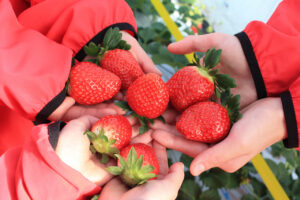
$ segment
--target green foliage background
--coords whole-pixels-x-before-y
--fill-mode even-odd
[[[242,187],[247,188],[249,192],[242,197],[242,200],[273,199],[251,163],[249,163],[235,173],[228,173],[216,168],[203,173],[198,177],[194,177],[187,171],[192,159],[185,155],[181,155],[180,160],[184,163],[187,168],[185,179],[179,192],[177,200],[196,200],[200,199],[211,200],[216,200],[221,199],[220,193],[221,189],[225,189],[229,191],[238,189]],[[167,51],[167,45],[174,41],[170,33],[149,0],[126,0],[131,7],[135,15],[138,22],[138,34],[140,39],[140,43],[147,53],[151,55],[155,64],[167,64],[176,69],[183,67],[187,62],[184,56],[173,55]],[[300,199],[300,181],[298,178],[300,175],[300,163],[299,152],[293,149],[289,150],[284,148],[281,142],[268,149],[272,159],[265,159],[269,165],[290,199]],[[205,7],[198,2],[196,7],[196,0],[178,0],[175,4],[169,0],[162,0],[162,2],[170,14],[177,13],[176,24],[181,28],[183,35],[189,35],[193,34],[191,27],[186,24],[190,24],[196,28],[199,34],[214,32],[201,9]],[[147,23],[145,26],[145,20]]]

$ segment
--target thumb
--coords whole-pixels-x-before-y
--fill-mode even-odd
[[[217,167],[218,167],[224,163],[237,157],[237,155],[238,157],[240,152],[235,149],[236,145],[233,145],[230,139],[228,138],[221,142],[207,149],[202,152],[197,156],[195,158],[192,162],[190,166],[190,171],[193,176],[197,176],[203,172],[212,168]]]
[[[185,37],[185,38],[178,42],[173,43],[168,46],[168,50],[172,53],[177,54],[186,54],[194,52],[205,52],[209,49],[213,47],[217,47],[219,42],[220,40],[221,42],[222,34],[218,33],[210,33],[212,34],[198,35],[194,35]]]
[[[167,184],[169,188],[170,191],[176,191],[176,194],[180,188],[182,183],[184,179],[184,165],[182,163],[178,162],[176,163],[174,163],[170,168],[170,169],[169,173],[161,180],[168,183]]]

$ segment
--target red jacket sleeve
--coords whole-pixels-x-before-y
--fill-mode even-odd
[[[23,147],[9,150],[0,157],[0,180],[1,184],[0,191],[0,199],[11,200],[20,199],[24,200],[29,199],[41,200],[50,199],[65,199],[63,200],[87,199],[100,191],[100,187],[91,182],[78,172],[61,161],[54,151],[49,141],[48,133],[52,134],[56,131],[60,131],[60,123],[58,122],[48,126],[46,125],[42,125],[34,127],[31,134],[31,138],[25,143]]]
[[[300,1],[296,0],[285,0],[279,4],[279,5],[267,23],[256,21],[249,23],[243,32],[236,35],[239,39],[241,43],[249,64],[254,81],[255,81],[258,97],[261,98],[268,96],[277,96],[284,91],[288,90],[291,83],[297,79],[300,74],[300,61],[299,57],[300,53],[300,19],[299,21],[300,13],[299,11],[300,7]]]
[[[18,16],[20,23],[27,27],[39,31],[50,39],[62,44],[73,50],[74,54],[78,60],[82,60],[86,56],[83,50],[83,46],[92,41],[95,43],[101,43],[104,35],[109,27],[118,27],[122,30],[126,30],[133,35],[136,35],[136,22],[132,11],[124,0],[68,0],[60,1],[62,0],[41,1],[27,9]]]
[[[299,120],[300,111],[296,109],[299,105],[297,103],[297,98],[291,98],[290,94],[294,95],[296,86],[300,89],[295,82],[300,76],[300,23],[299,19],[300,15],[300,1],[296,0],[284,0],[279,5],[267,23],[256,21],[249,23],[243,32],[236,34],[237,37],[240,41],[247,60],[249,65],[256,89],[258,98],[263,98],[269,96],[277,96],[281,95],[283,103],[288,134],[288,139],[284,141],[285,147],[299,147],[298,136],[300,132],[296,129],[297,125],[296,115]],[[293,102],[296,103],[293,112],[290,109]]]
[[[9,0],[2,0],[0,3],[0,22],[1,26],[0,31],[0,105],[4,106],[19,113],[32,120],[38,120],[42,121],[48,117],[60,104],[65,99],[65,94],[63,91],[65,83],[67,80],[70,69],[72,55],[72,51],[64,46],[50,40],[38,32],[27,28],[19,24]]]

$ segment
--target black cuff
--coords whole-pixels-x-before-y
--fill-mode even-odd
[[[50,121],[46,119],[53,113],[51,112],[53,112],[61,105],[64,100],[66,96],[66,92],[64,88],[59,94],[55,97],[39,112],[35,118],[34,124],[37,125],[43,123],[49,123]]]
[[[245,55],[254,81],[257,93],[258,99],[264,98],[268,96],[267,95],[266,89],[262,75],[256,58],[255,54],[253,50],[253,47],[250,40],[245,32],[241,32],[236,34],[235,35],[239,40],[241,44],[243,51]]]
[[[93,43],[98,44],[102,43],[104,36],[108,29],[111,28],[117,27],[121,30],[128,30],[133,32],[134,33],[134,37],[137,38],[137,34],[134,28],[131,24],[125,23],[116,23],[118,24],[114,24],[108,27],[107,27],[100,32],[95,36],[88,42],[85,44],[87,45],[91,42],[95,42]],[[79,52],[75,55],[75,57],[78,61],[82,61],[85,57],[86,55],[82,47]]]
[[[49,141],[53,149],[55,150],[58,142],[58,140],[60,133],[61,129],[67,124],[61,121],[56,121],[58,122],[55,122],[49,125],[48,128],[49,137]]]
[[[284,146],[287,148],[294,148],[299,146],[298,139],[298,130],[295,112],[293,103],[291,95],[289,91],[286,91],[280,95],[282,103],[285,119],[286,123],[286,127],[288,136],[287,138],[283,140]]]

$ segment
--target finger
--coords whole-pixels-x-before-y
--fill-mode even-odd
[[[173,43],[168,46],[168,50],[172,53],[177,54],[185,54],[195,52],[205,52],[209,49],[218,45],[218,41],[220,41],[222,35],[217,33],[211,33],[213,34],[198,35],[188,36],[181,40],[181,41]]]
[[[157,142],[155,141],[154,140],[152,144],[156,155],[156,156],[158,160],[160,170],[159,171],[159,178],[162,177],[163,177],[167,174],[168,174],[169,169],[168,164],[168,159],[167,155],[166,148]]]
[[[162,72],[158,69],[157,68],[154,64],[152,60],[150,58],[139,45],[137,48],[138,54],[137,52],[138,60],[138,61],[140,65],[145,73],[153,73],[157,74],[161,76],[162,74]]]
[[[121,92],[118,92],[113,98],[113,99],[118,100],[123,100],[124,96]]]
[[[130,116],[126,116],[126,118],[129,122],[131,126],[132,126],[136,125],[138,121],[136,117],[133,117],[129,115]]]
[[[256,154],[250,155],[252,154],[248,154],[241,156],[228,161],[227,161],[218,167],[225,171],[229,173],[232,173],[238,170],[250,161]]]
[[[161,130],[171,133],[175,135],[180,135],[181,137],[180,132],[179,134],[176,128],[176,126],[167,124],[164,123],[159,120],[155,120],[154,124],[151,124],[149,125],[152,129],[157,130]]]
[[[168,123],[172,123],[176,122],[176,118],[179,114],[176,110],[172,109],[167,109],[162,115],[166,122],[166,123],[170,124]]]
[[[176,150],[188,155],[191,157],[195,157],[196,156],[201,152],[208,148],[206,144],[194,141],[188,140],[181,136],[177,136],[173,134],[160,130],[158,130],[154,132],[153,131],[152,136],[153,138],[162,145],[168,148]]]
[[[167,183],[169,191],[175,192],[175,190],[177,195],[178,190],[179,190],[182,183],[184,179],[184,165],[182,163],[178,162],[176,163],[174,163],[170,168],[170,170],[168,174],[164,177],[163,181]]]
[[[226,139],[219,143],[215,145],[210,147],[206,150],[200,153],[192,162],[190,166],[190,171],[192,175],[197,176],[201,173],[205,171],[214,167],[217,167],[229,160],[233,159],[239,156],[240,156],[241,152],[236,150],[237,146],[233,140],[228,137]]]
[[[128,189],[117,177],[106,184],[104,188],[103,188],[101,192],[98,200],[120,200],[124,193],[125,194],[128,190]]]
[[[123,115],[126,113],[122,108],[121,108],[113,103],[112,103],[108,105],[107,108],[113,109],[118,113],[116,114]]]
[[[151,130],[147,131],[148,132],[141,134],[143,135],[138,135],[133,138],[132,139],[130,143],[132,144],[135,143],[142,143],[147,144],[151,142],[153,140],[151,134],[152,134],[152,130]]]
[[[83,116],[79,117],[81,118],[75,119],[71,121],[64,127],[62,131],[67,133],[74,134],[73,132],[80,133],[84,132],[85,131],[91,127],[98,119],[98,118],[93,116],[87,115]]]

